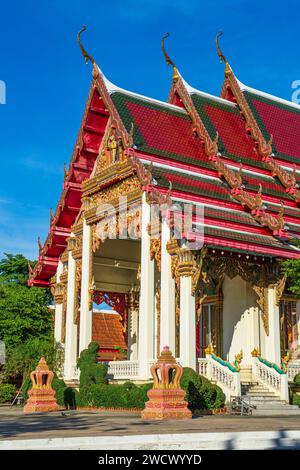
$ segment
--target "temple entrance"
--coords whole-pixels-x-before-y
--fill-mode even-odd
[[[140,241],[134,240],[106,239],[99,247],[93,256],[93,299],[92,340],[98,342],[100,347],[99,360],[104,361],[124,360],[136,358],[137,348],[138,306],[139,284],[138,276],[140,260]]]
[[[129,303],[128,294],[122,293],[114,293],[95,290],[93,293],[93,309],[92,332],[92,340],[98,343],[100,347],[98,356],[99,361],[126,360],[128,354],[127,335],[128,315]]]
[[[216,309],[214,303],[209,303],[204,305],[203,304],[203,308],[200,320],[198,325],[199,331],[199,339],[200,353],[200,357],[205,357],[205,350],[208,346],[212,344],[215,351],[217,346],[216,338],[217,334]]]
[[[205,357],[205,351],[208,346],[212,345],[214,350],[217,355],[221,356],[222,352],[221,343],[221,326],[222,306],[222,302],[219,302],[217,296],[212,297],[207,299],[207,301],[203,305],[201,311],[200,317],[196,327],[197,329],[196,333],[197,343],[197,357]]]

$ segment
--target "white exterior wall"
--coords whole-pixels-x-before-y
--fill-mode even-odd
[[[256,300],[256,295],[251,286],[238,276],[231,280],[226,276],[223,283],[223,357],[233,363],[235,355],[242,350],[243,354],[242,365],[251,365],[251,352],[255,347],[259,347],[259,338],[260,334],[259,319],[259,311]]]

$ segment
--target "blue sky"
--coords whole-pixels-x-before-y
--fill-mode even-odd
[[[0,206],[0,257],[3,252],[22,253],[31,258],[37,257],[37,235],[44,240],[49,226],[49,207],[55,207],[62,188],[63,164],[69,162],[88,92],[91,74],[90,66],[85,65],[76,42],[76,34],[84,22],[89,26],[84,38],[85,46],[109,79],[121,87],[166,101],[171,80],[171,72],[164,62],[160,48],[160,38],[168,30],[171,34],[167,44],[169,52],[185,79],[193,86],[209,93],[219,94],[224,71],[215,53],[214,38],[217,31],[223,29],[222,47],[238,78],[246,84],[287,99],[291,98],[291,83],[300,77],[300,57],[297,32],[299,27],[298,5],[296,1],[253,1],[230,0],[224,1],[182,0],[76,0],[16,1],[1,3],[0,45],[1,50],[0,77],[7,85],[6,105],[0,105],[0,145],[1,167]]]

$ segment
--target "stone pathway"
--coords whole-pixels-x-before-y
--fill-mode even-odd
[[[134,435],[201,433],[215,433],[263,431],[287,431],[300,430],[300,418],[296,416],[276,417],[245,417],[220,415],[212,416],[203,416],[185,421],[150,422],[142,421],[139,414],[92,412],[69,411],[45,414],[24,414],[22,409],[16,408],[10,409],[6,407],[0,407],[0,440],[64,438],[71,437]]]

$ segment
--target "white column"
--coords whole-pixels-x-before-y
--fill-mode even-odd
[[[150,236],[147,231],[147,227],[151,219],[151,209],[146,200],[146,194],[144,191],[142,198],[142,216],[141,239],[141,267],[140,290],[139,319],[139,334],[138,349],[139,371],[140,379],[148,379],[150,376],[150,372],[149,361],[154,358],[154,304],[155,300],[154,287],[154,261],[150,259]]]
[[[77,326],[74,322],[75,289],[76,263],[72,255],[72,251],[69,251],[68,266],[67,300],[66,323],[65,351],[64,372],[64,379],[71,380],[75,377],[75,373],[77,360]]]
[[[162,223],[161,240],[161,297],[160,320],[160,350],[162,350],[164,346],[168,346],[174,355],[175,353],[175,279],[172,278],[171,267],[171,257],[167,250],[167,244],[170,240],[171,236],[170,229],[165,219]]]
[[[81,289],[80,316],[80,326],[79,349],[79,355],[82,350],[87,348],[92,339],[92,311],[89,307],[89,299],[90,277],[90,265],[91,259],[90,255],[91,245],[91,228],[84,219],[83,224],[82,256],[82,266]]]
[[[138,343],[137,339],[138,331],[138,313],[137,309],[132,307],[130,310],[129,317],[128,339],[129,360],[134,361],[136,361],[138,356],[137,357],[138,352],[137,343]]]
[[[276,303],[276,295],[275,288],[268,288],[268,304],[269,326],[269,335],[265,339],[266,355],[266,359],[279,365],[281,361],[280,338],[279,310],[279,307]]]
[[[60,343],[61,343],[62,331],[62,320],[63,304],[61,303],[59,304],[55,304],[55,310],[54,331],[54,336],[55,342]],[[60,281],[60,276],[63,272],[63,263],[59,259],[56,275],[56,282],[59,283]]]
[[[195,310],[195,297],[191,294],[192,280],[191,276],[181,276],[180,279],[180,364],[184,367],[190,367],[196,370],[196,333]]]

